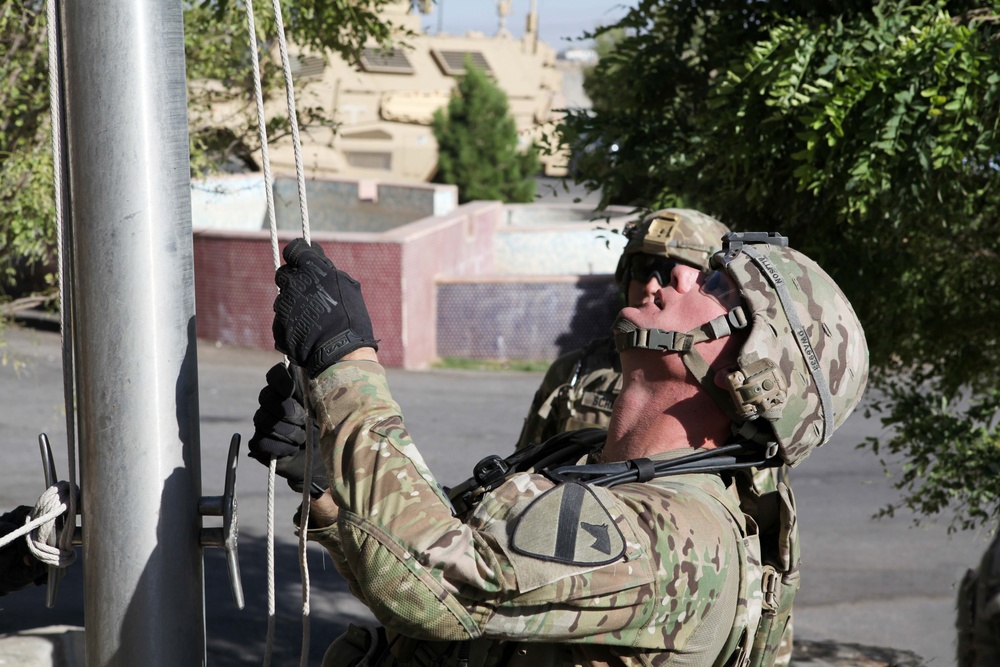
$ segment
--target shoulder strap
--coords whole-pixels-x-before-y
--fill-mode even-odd
[[[686,456],[664,461],[651,461],[647,459],[637,459],[614,463],[561,466],[544,472],[554,479],[574,479],[599,486],[610,487],[625,483],[646,481],[671,475],[697,473],[726,472],[780,465],[775,446],[765,450],[759,445],[740,442],[714,449],[700,450]]]
[[[473,476],[460,484],[450,488],[447,493],[456,514],[460,514],[474,506],[485,493],[499,486],[511,475],[521,472],[541,472],[547,469],[574,463],[603,448],[608,432],[599,428],[587,428],[561,433],[540,444],[526,446],[503,458],[497,455],[490,455],[479,461],[473,468]]]

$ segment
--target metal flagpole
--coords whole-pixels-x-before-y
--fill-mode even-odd
[[[72,233],[74,327],[81,468],[86,651],[87,666],[185,667],[205,664],[203,567],[199,543],[201,483],[191,215],[182,5],[175,0],[97,0],[62,4]]]

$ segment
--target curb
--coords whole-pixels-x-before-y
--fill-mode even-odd
[[[84,629],[79,627],[62,625],[38,628],[15,633],[0,635],[0,665],[15,665],[19,667],[84,667],[85,661]]]

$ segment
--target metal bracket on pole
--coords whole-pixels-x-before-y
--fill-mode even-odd
[[[59,483],[51,447],[47,435],[43,433],[38,436],[39,446],[42,462],[43,472],[46,489]],[[55,605],[59,582],[64,574],[63,569],[53,566],[48,566],[47,571],[48,575],[46,593],[46,606],[52,609]],[[56,529],[50,538],[50,546],[55,546],[59,534],[64,528],[64,522],[63,518],[56,518]],[[73,545],[79,547],[82,543],[82,532],[79,527],[74,526]]]
[[[219,547],[224,549],[226,553],[229,578],[234,601],[238,609],[244,609],[244,598],[239,567],[238,552],[238,521],[237,500],[235,486],[241,436],[237,433],[232,437],[228,453],[223,496],[203,496],[199,502],[199,513],[203,516],[223,516],[223,527],[201,528],[201,546],[206,547]]]

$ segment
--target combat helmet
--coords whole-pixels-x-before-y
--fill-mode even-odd
[[[664,209],[648,214],[640,223],[628,227],[624,232],[628,240],[616,268],[615,279],[621,293],[626,300],[631,268],[634,256],[640,253],[668,258],[704,270],[709,270],[710,259],[720,248],[720,239],[731,230],[713,217],[692,209]]]
[[[684,364],[732,419],[735,435],[761,444],[788,465],[796,466],[815,448],[827,442],[860,401],[868,379],[868,349],[864,331],[850,303],[828,274],[804,254],[788,247],[786,238],[773,233],[728,233],[723,239],[723,250],[712,257],[712,267],[729,274],[740,293],[728,313],[690,332],[641,329],[621,318],[615,323],[617,349],[645,348],[682,354]],[[736,329],[748,329],[748,337],[738,353],[738,370],[728,375],[728,392],[715,385],[715,375],[693,345],[698,342],[728,336]]]

